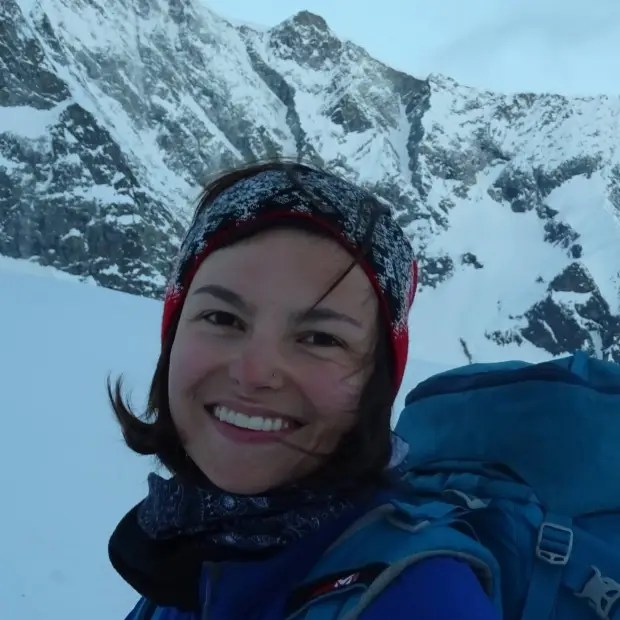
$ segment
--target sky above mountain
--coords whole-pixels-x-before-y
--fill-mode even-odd
[[[617,76],[620,69],[620,4],[615,0],[497,0],[443,0],[437,3],[426,0],[385,0],[381,2],[352,0],[261,0],[204,0],[208,7],[225,17],[265,26],[273,26],[300,10],[308,10],[323,16],[338,36],[347,38],[367,49],[370,54],[392,66],[418,77],[425,77],[430,73],[442,73],[468,85],[507,93],[519,91],[546,92],[569,95],[620,94]]]

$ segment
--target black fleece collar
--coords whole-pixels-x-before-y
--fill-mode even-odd
[[[140,594],[160,606],[170,606],[186,611],[196,611],[200,605],[200,580],[204,562],[231,561],[246,559],[259,560],[272,555],[264,552],[250,554],[237,552],[233,549],[206,548],[194,537],[178,537],[172,540],[156,541],[148,537],[139,526],[137,518],[139,503],[120,522],[111,536],[108,547],[109,558],[113,566],[120,576]]]

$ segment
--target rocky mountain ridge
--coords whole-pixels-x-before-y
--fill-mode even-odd
[[[231,24],[208,9],[202,0],[65,0],[5,0],[0,7],[0,254],[50,265],[115,289],[151,296],[160,295],[176,247],[202,183],[219,169],[263,157],[299,157],[323,165],[363,184],[390,201],[421,257],[422,288],[413,319],[419,325],[442,318],[437,349],[468,360],[516,356],[532,358],[563,354],[579,347],[620,362],[620,165],[618,125],[620,99],[607,97],[573,99],[552,95],[505,95],[474,90],[439,75],[420,80],[381,64],[356,45],[338,38],[321,17],[304,11],[268,31]]]

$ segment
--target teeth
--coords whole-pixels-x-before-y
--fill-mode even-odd
[[[281,418],[264,418],[260,416],[251,416],[238,412],[232,410],[222,406],[215,406],[213,410],[214,416],[219,420],[238,427],[259,431],[267,432],[284,430],[290,427],[289,422]]]

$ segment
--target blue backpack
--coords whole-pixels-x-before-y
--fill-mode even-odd
[[[396,432],[410,444],[407,478],[418,500],[453,502],[468,511],[460,518],[471,530],[471,534],[491,551],[501,568],[502,609],[506,620],[583,620],[594,618],[620,620],[620,365],[593,359],[581,352],[566,358],[536,365],[517,362],[472,365],[435,376],[421,384],[408,395]]]

